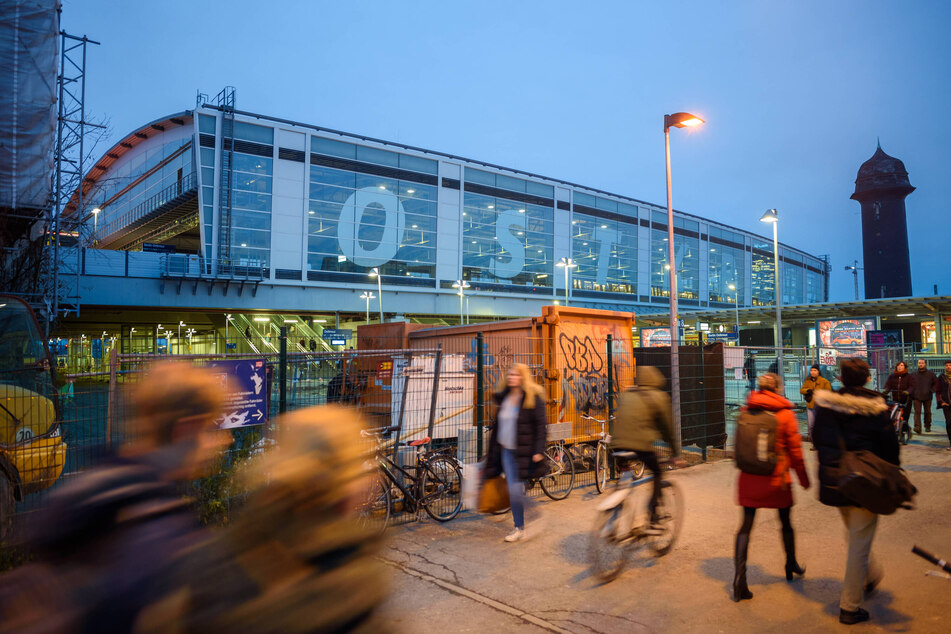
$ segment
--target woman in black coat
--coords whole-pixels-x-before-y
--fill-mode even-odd
[[[543,459],[547,438],[546,406],[542,388],[533,381],[529,368],[523,364],[515,364],[506,373],[494,398],[498,406],[496,420],[491,429],[486,463],[485,476],[489,478],[505,473],[515,529],[504,541],[513,542],[524,539],[526,500],[524,493],[524,481],[536,476],[539,465]]]
[[[849,535],[847,564],[840,602],[840,623],[851,624],[868,620],[868,612],[861,608],[862,596],[870,593],[881,580],[883,573],[881,566],[872,555],[871,548],[877,524],[877,515],[857,505],[837,490],[842,449],[840,442],[850,451],[866,450],[893,464],[899,465],[899,448],[898,441],[888,414],[888,408],[880,393],[864,388],[870,377],[869,365],[861,359],[845,359],[841,367],[841,380],[844,387],[837,392],[823,391],[815,393],[816,414],[814,428],[814,443],[817,449],[819,463],[820,503],[838,508]]]
[[[887,379],[884,387],[883,392],[891,395],[893,401],[902,405],[903,416],[905,421],[909,420],[912,403],[911,394],[915,389],[915,377],[908,372],[906,362],[900,361],[895,365],[895,370]]]

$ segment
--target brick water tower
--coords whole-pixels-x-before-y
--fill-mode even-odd
[[[865,290],[865,299],[889,297],[906,297],[912,295],[912,288],[905,204],[904,198],[916,189],[910,185],[908,174],[902,161],[886,154],[879,144],[873,156],[860,166],[855,183],[855,190],[851,197],[861,204]]]

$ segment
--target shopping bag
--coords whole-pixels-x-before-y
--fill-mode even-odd
[[[507,485],[503,476],[499,476],[485,480],[482,484],[479,500],[479,511],[482,513],[495,513],[508,508],[510,504]]]
[[[485,462],[482,461],[477,463],[462,465],[462,477],[461,492],[463,508],[468,509],[478,509],[482,473]]]

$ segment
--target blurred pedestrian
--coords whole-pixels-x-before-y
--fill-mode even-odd
[[[944,367],[944,373],[938,377],[938,379],[935,390],[937,403],[942,410],[944,415],[946,430],[949,441],[949,445],[948,450],[951,451],[951,360],[945,362]]]
[[[738,504],[743,507],[742,523],[735,540],[733,596],[734,601],[753,598],[747,583],[747,558],[750,536],[757,508],[777,508],[782,527],[781,532],[785,555],[785,574],[787,580],[792,580],[795,575],[803,576],[806,569],[797,562],[794,530],[791,523],[791,508],[794,502],[792,493],[790,469],[795,470],[800,484],[805,490],[811,486],[803,459],[797,420],[792,410],[792,403],[778,393],[782,383],[775,373],[767,373],[758,378],[758,390],[750,394],[746,406],[747,410],[772,412],[776,417],[775,444],[776,467],[771,475],[756,475],[741,471],[738,482]]]
[[[338,406],[320,406],[295,411],[280,418],[275,447],[250,468],[251,495],[230,524],[219,532],[210,548],[190,559],[188,573],[191,589],[186,630],[196,632],[386,632],[389,628],[378,619],[377,608],[385,597],[385,573],[376,558],[381,539],[357,522],[356,511],[367,490],[370,478],[357,415],[351,410]]]
[[[94,632],[129,631],[136,627],[148,627],[152,618],[166,609],[158,606],[163,598],[176,595],[175,569],[183,552],[200,542],[199,525],[184,493],[187,482],[202,475],[231,435],[218,431],[215,423],[225,399],[219,376],[184,363],[170,362],[155,366],[133,393],[134,416],[128,436],[131,440],[121,448],[119,455],[63,484],[29,523],[26,545],[35,555],[37,561],[0,578],[0,631],[49,631]]]
[[[914,411],[914,431],[917,435],[922,433],[922,425],[921,414],[924,409],[924,432],[931,432],[932,415],[931,408],[938,381],[937,376],[928,369],[925,359],[919,359],[917,363],[918,370],[914,377],[914,384],[912,392]]]
[[[752,350],[747,350],[744,365],[744,372],[748,385],[748,389],[750,392],[755,391],[757,383],[756,358],[755,352]]]
[[[804,381],[800,391],[804,398],[807,408],[807,423],[809,438],[812,443],[812,433],[815,419],[814,402],[814,395],[817,390],[832,390],[830,382],[821,375],[820,365],[815,364],[810,368],[809,375]],[[816,448],[813,442],[813,450]]]
[[[819,392],[815,394],[816,408],[815,435],[819,461],[818,476],[820,485],[819,500],[825,505],[838,507],[848,534],[848,554],[844,581],[840,601],[840,623],[851,624],[869,620],[869,613],[861,607],[863,595],[869,595],[883,578],[883,569],[871,552],[878,516],[870,511],[860,507],[840,493],[837,488],[842,446],[851,451],[866,450],[895,465],[899,465],[899,444],[888,413],[888,407],[880,394],[864,387],[870,380],[869,364],[860,359],[843,359],[840,369],[843,387],[837,392]]]
[[[908,372],[906,363],[900,360],[895,366],[895,370],[888,378],[883,389],[884,392],[891,396],[892,400],[902,406],[903,417],[906,422],[910,419],[911,407],[911,394],[915,389],[915,377]]]
[[[648,508],[650,521],[654,530],[661,530],[655,524],[657,519],[655,512],[660,497],[663,473],[655,449],[655,444],[662,439],[670,448],[673,459],[681,454],[680,440],[676,435],[673,427],[670,397],[663,390],[666,380],[660,370],[651,366],[638,366],[637,371],[637,386],[622,393],[620,397],[611,443],[611,449],[634,451],[653,476],[652,492]]]
[[[492,478],[504,473],[508,488],[514,523],[514,531],[504,538],[506,542],[516,542],[525,538],[525,515],[530,509],[524,490],[524,481],[537,476],[541,469],[547,442],[547,422],[543,389],[532,378],[529,368],[524,364],[516,363],[503,375],[494,398],[498,408],[496,420],[491,429],[484,478]]]

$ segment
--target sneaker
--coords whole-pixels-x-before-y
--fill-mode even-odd
[[[516,528],[515,530],[504,538],[504,541],[509,543],[514,542],[521,541],[524,537],[525,531],[520,528]]]
[[[869,620],[870,616],[868,612],[861,608],[859,608],[855,611],[848,611],[840,608],[839,622],[843,624],[850,625],[855,624]]]

